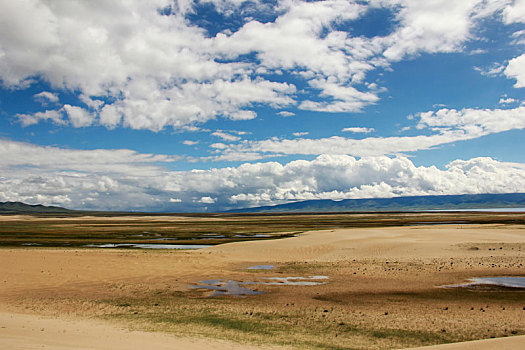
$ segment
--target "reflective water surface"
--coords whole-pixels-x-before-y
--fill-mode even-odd
[[[461,284],[453,285],[447,285],[441,287],[448,288],[465,288],[481,286],[494,286],[510,288],[525,288],[525,277],[481,277],[479,278],[472,278],[468,280],[471,282]]]
[[[214,296],[229,295],[239,297],[250,295],[255,295],[264,293],[263,291],[259,291],[256,289],[251,289],[243,286],[250,285],[270,285],[274,286],[278,285],[283,286],[309,286],[326,284],[326,282],[320,280],[327,280],[329,276],[311,276],[305,277],[293,276],[291,277],[266,277],[262,279],[265,281],[246,281],[224,280],[217,279],[200,281],[199,284],[190,285],[189,288],[194,289],[210,290],[214,291],[208,296]]]
[[[85,247],[102,248],[130,248],[151,249],[200,249],[212,246],[213,245],[197,245],[175,244],[118,244],[108,243],[110,244],[95,244],[85,245]]]

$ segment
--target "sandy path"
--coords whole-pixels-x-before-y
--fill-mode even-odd
[[[434,346],[427,347],[411,348],[411,350],[491,350],[495,349],[500,350],[512,350],[525,349],[525,336],[515,336],[513,337],[501,338],[482,340],[465,342],[461,343],[446,344]]]
[[[58,319],[39,316],[0,312],[0,349],[21,350],[45,349],[52,350],[130,350],[134,349],[169,350],[243,349],[250,350],[279,349],[276,347],[251,346],[219,340],[174,337],[165,334],[136,331],[130,331],[105,322],[89,320]],[[497,348],[499,350],[512,350],[525,348],[525,336],[517,336],[515,337],[501,338],[417,348],[410,348],[414,350],[488,350]]]
[[[96,349],[127,350],[136,349],[167,350],[234,349],[277,349],[268,347],[255,347],[219,340],[175,337],[160,333],[153,333],[137,331],[130,331],[105,322],[89,320],[79,320],[48,318],[39,316],[0,312],[0,349],[13,350],[46,349],[51,350],[73,350]]]

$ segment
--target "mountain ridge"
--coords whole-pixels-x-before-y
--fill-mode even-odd
[[[230,210],[226,212],[247,213],[298,212],[347,212],[402,211],[447,210],[505,208],[525,208],[525,193],[506,193],[504,194],[479,194],[445,195],[409,196],[386,198],[347,199],[338,201],[327,199],[301,201],[271,206],[265,206]]]
[[[39,204],[33,205],[27,204],[20,202],[11,202],[0,202],[0,214],[28,214],[35,213],[33,214],[44,213],[66,213],[75,212],[72,210],[56,206],[46,206]]]

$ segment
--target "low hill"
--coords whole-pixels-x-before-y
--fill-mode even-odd
[[[33,205],[29,205],[24,203],[18,202],[0,202],[0,214],[28,214],[51,213],[70,213],[75,211],[55,206]]]
[[[510,194],[479,194],[427,196],[417,196],[386,198],[354,199],[350,199],[338,201],[330,200],[311,200],[284,204],[272,206],[267,206],[232,210],[229,212],[248,213],[291,212],[364,212],[387,211],[413,211],[436,210],[486,209],[497,208],[525,208],[525,193],[512,193]]]

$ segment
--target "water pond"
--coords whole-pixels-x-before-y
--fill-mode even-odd
[[[200,245],[178,244],[120,244],[116,244],[110,243],[108,244],[95,244],[85,245],[85,247],[100,248],[128,248],[151,249],[192,249],[190,250],[196,249],[200,249],[212,246],[213,245]]]
[[[327,276],[312,276],[304,277],[295,276],[291,277],[268,277],[262,278],[264,281],[246,281],[224,280],[219,279],[213,280],[204,280],[199,282],[199,284],[189,285],[190,289],[210,290],[214,291],[209,296],[211,297],[216,296],[229,295],[239,297],[262,294],[265,291],[260,291],[255,288],[251,289],[244,286],[249,285],[265,285],[296,286],[309,286],[326,284]]]
[[[454,285],[450,285],[442,286],[444,288],[470,288],[484,286],[489,286],[511,288],[521,289],[525,289],[525,277],[482,277],[478,278],[472,278],[466,283]]]

